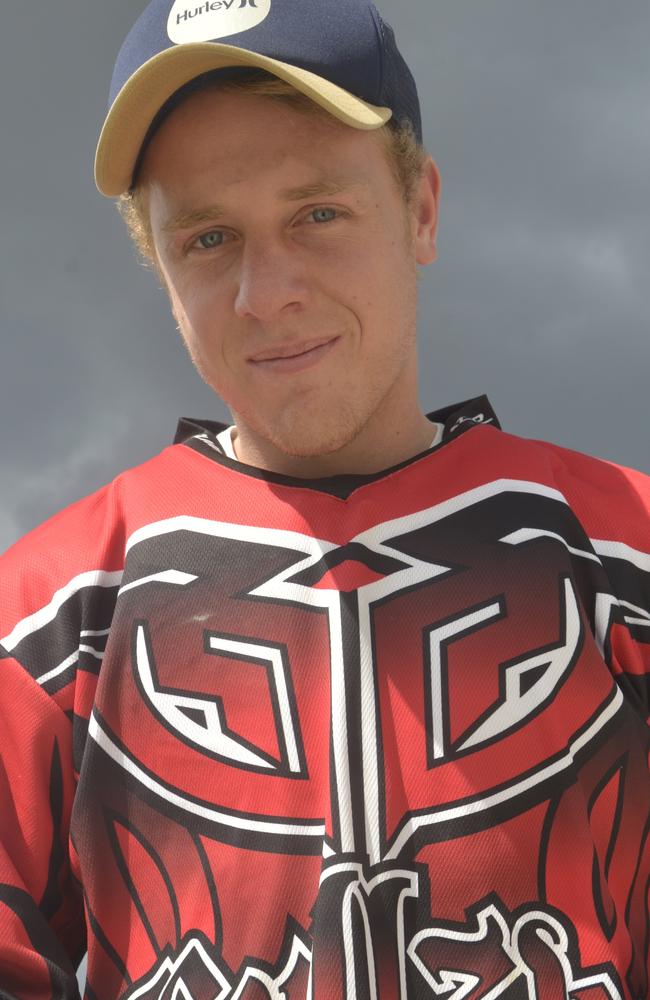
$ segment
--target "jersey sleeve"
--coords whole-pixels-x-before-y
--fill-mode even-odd
[[[70,841],[70,819],[100,665],[121,577],[123,550],[112,489],[108,487],[63,512],[26,537],[0,558],[0,971],[0,996],[5,1000],[66,1000],[79,997],[75,970],[85,951],[85,927],[82,889],[76,876],[74,847]]]
[[[603,656],[628,700],[650,721],[650,477],[641,472],[566,452],[571,458],[572,477],[566,493],[587,532],[593,550],[604,568],[609,585],[606,592],[596,594],[594,611],[595,637]]]

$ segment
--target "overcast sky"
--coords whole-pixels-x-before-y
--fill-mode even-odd
[[[423,277],[420,324],[422,402],[428,410],[487,391],[507,431],[545,439],[650,472],[650,2],[639,0],[382,0],[377,4],[393,27],[419,84],[427,142],[444,176],[439,262]],[[190,367],[155,278],[138,264],[114,207],[93,189],[92,161],[115,54],[145,0],[35,0],[4,5],[0,38],[0,87],[2,224],[0,228],[0,451],[3,473],[0,495],[0,550],[52,513],[161,449],[172,439],[179,415],[226,419],[228,413]]]

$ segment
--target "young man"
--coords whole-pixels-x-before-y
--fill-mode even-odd
[[[7,998],[75,997],[75,964],[88,948],[88,998],[193,998],[199,1000],[386,998],[639,1000],[648,996],[650,783],[647,768],[650,649],[650,482],[643,474],[502,432],[485,397],[425,415],[416,400],[416,268],[434,261],[439,183],[435,165],[422,149],[417,93],[390,31],[367,0],[217,0],[199,5],[153,0],[129,35],[118,59],[95,173],[100,191],[122,198],[123,214],[167,287],[175,317],[195,365],[232,410],[233,427],[184,420],[173,447],[47,522],[4,556],[0,610],[4,702],[0,861],[0,993]]]

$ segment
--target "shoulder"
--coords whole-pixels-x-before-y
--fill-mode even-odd
[[[151,459],[125,471],[97,490],[71,504],[23,536],[0,557],[0,628],[49,603],[58,592],[63,599],[64,592],[97,583],[116,582],[123,568],[128,536],[147,518],[154,516],[157,498],[173,493],[173,482],[182,477],[182,467],[188,459],[186,448],[176,445],[167,448]]]
[[[543,482],[561,493],[581,521],[587,526],[592,537],[625,537],[646,549],[650,549],[650,476],[643,472],[546,441],[520,437],[501,431],[494,431],[494,446],[497,452],[509,457],[520,478]]]

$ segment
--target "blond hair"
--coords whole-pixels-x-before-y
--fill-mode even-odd
[[[168,102],[156,118],[143,147],[145,149],[155,130],[165,117],[191,93],[206,89],[216,89],[228,93],[244,92],[255,97],[262,97],[281,102],[297,111],[333,120],[331,114],[283,80],[262,71],[253,70],[244,72],[224,80],[209,73],[192,81]],[[407,206],[412,203],[426,158],[426,152],[417,139],[410,123],[401,124],[390,122],[376,131],[378,136],[385,146],[388,162],[397,185]],[[138,251],[146,263],[156,265],[155,251],[147,206],[142,185],[137,184],[137,169],[133,188],[118,199],[118,207]],[[144,156],[142,152],[139,159],[140,165]]]

